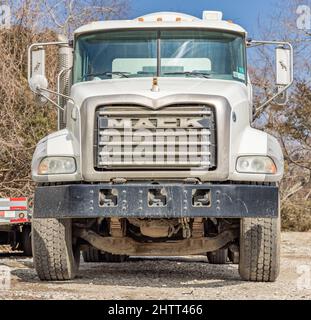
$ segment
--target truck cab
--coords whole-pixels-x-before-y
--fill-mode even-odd
[[[278,141],[271,135],[253,128],[253,97],[247,62],[247,48],[256,45],[276,45],[276,92],[266,104],[284,94],[292,82],[292,47],[288,43],[264,41],[248,41],[246,30],[230,21],[224,21],[220,12],[205,11],[202,19],[179,13],[155,13],[132,20],[94,22],[75,30],[73,42],[60,37],[58,42],[34,44],[29,49],[29,82],[31,90],[44,102],[50,102],[59,109],[59,130],[40,141],[33,156],[32,176],[37,185],[34,204],[32,236],[35,266],[41,280],[65,280],[74,278],[77,273],[81,251],[86,262],[123,262],[130,256],[158,256],[206,255],[210,263],[224,264],[230,262],[239,264],[241,278],[250,281],[275,281],[279,272],[280,214],[278,182],[282,179],[284,167],[282,151]],[[59,70],[57,91],[49,90],[45,72],[45,49],[46,45],[57,45],[59,49]],[[57,103],[51,99],[50,93],[58,95]]]

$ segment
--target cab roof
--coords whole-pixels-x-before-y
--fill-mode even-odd
[[[74,32],[75,36],[87,33],[90,33],[102,31],[132,29],[176,28],[197,29],[207,29],[225,31],[234,32],[243,35],[247,34],[246,30],[240,26],[230,21],[222,20],[222,13],[217,11],[203,11],[203,20],[190,15],[173,12],[159,12],[150,14],[131,20],[122,20],[100,21],[90,23],[79,28]]]

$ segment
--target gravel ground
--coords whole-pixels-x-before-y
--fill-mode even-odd
[[[0,254],[0,267],[4,265],[11,268],[11,289],[0,291],[0,299],[129,299],[270,299],[311,299],[311,233],[282,233],[282,242],[281,273],[277,283],[251,283],[241,281],[238,274],[238,266],[230,264],[220,266],[207,264],[205,257],[133,258],[128,262],[119,264],[81,263],[79,275],[77,279],[67,282],[40,282],[33,268],[33,260],[19,255]]]

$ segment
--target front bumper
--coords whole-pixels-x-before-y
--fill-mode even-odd
[[[212,184],[194,185],[177,183],[149,184],[132,183],[116,185],[110,184],[80,184],[53,186],[42,186],[36,187],[33,218],[83,218],[116,217],[130,218],[134,217],[143,218],[169,218],[192,217],[238,218],[251,217],[277,218],[279,210],[278,188],[274,186],[235,184]],[[150,206],[150,192],[159,189],[165,190],[165,206]],[[116,202],[113,206],[107,206],[101,201],[102,193],[108,193],[112,190],[117,195]],[[195,206],[193,195],[197,192],[207,193],[210,201],[201,206]]]

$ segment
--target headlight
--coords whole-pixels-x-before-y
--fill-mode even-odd
[[[274,162],[271,158],[263,156],[244,156],[238,158],[237,163],[236,170],[241,173],[245,173],[264,174],[274,174],[278,171]]]
[[[66,174],[71,174],[76,172],[76,163],[74,158],[68,157],[45,157],[41,162],[38,169],[38,174],[41,175]]]

